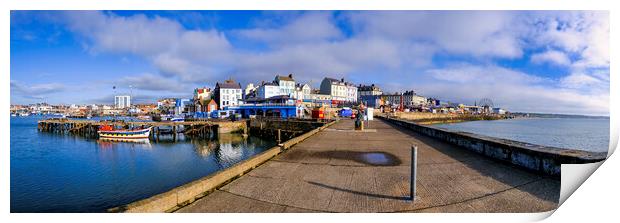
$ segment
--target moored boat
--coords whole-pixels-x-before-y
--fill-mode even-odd
[[[102,126],[98,132],[99,138],[102,139],[148,139],[152,127],[145,128],[143,129],[138,129],[134,130],[124,129],[115,130],[111,127],[113,126],[109,126],[105,125],[107,126]]]

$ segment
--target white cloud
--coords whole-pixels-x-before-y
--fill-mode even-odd
[[[86,38],[86,48],[93,53],[107,52],[116,53],[129,53],[144,57],[152,62],[162,75],[167,76],[176,75],[187,81],[203,80],[213,75],[202,71],[224,66],[233,61],[232,49],[225,35],[215,30],[188,30],[176,21],[156,16],[152,18],[139,14],[125,17],[112,14],[92,11],[71,11],[64,13],[70,28]]]
[[[461,64],[447,68],[430,70],[426,74],[437,81],[429,81],[419,85],[422,93],[457,102],[470,103],[482,98],[491,98],[495,104],[513,111],[558,113],[604,115],[609,115],[609,84],[585,75],[574,75],[561,81],[557,86],[550,85],[553,81],[509,69],[495,66],[482,66],[467,64]],[[583,84],[588,83],[590,87],[577,86],[571,84]]]
[[[49,83],[41,84],[27,85],[17,81],[11,80],[10,82],[11,92],[24,96],[36,97],[37,96],[55,93],[65,90],[65,85],[58,83]]]
[[[530,28],[528,38],[537,45],[542,46],[552,46],[566,52],[577,54],[578,60],[573,63],[574,68],[581,69],[591,67],[609,67],[609,13],[604,11],[561,11],[559,12],[530,13],[529,17],[528,24],[536,28]]]
[[[536,76],[530,75],[505,68],[496,66],[479,66],[468,64],[457,64],[459,65],[450,66],[446,68],[434,69],[428,69],[427,74],[431,75],[434,79],[449,82],[453,82],[462,84],[465,83],[476,83],[489,85],[505,83],[518,84],[538,84],[547,82],[547,80]]]
[[[145,56],[149,56],[166,51],[178,40],[182,26],[176,22],[165,18],[156,17],[152,19],[140,14],[128,17],[117,16],[96,11],[71,11],[64,14],[68,17],[67,18],[70,28],[90,39],[92,44],[91,50],[105,52],[132,53]]]
[[[566,54],[562,52],[554,50],[549,50],[544,52],[531,55],[531,62],[538,64],[546,63],[550,63],[560,65],[570,65],[571,61],[570,60]]]
[[[358,34],[392,38],[401,40],[414,40],[432,44],[442,50],[451,53],[480,56],[514,58],[522,55],[522,48],[518,38],[518,33],[512,31],[513,13],[507,12],[481,11],[425,11],[421,12],[401,11],[373,11],[369,12],[358,12],[350,13],[346,16],[353,24]]]
[[[131,86],[136,89],[140,90],[155,91],[182,92],[188,91],[187,86],[173,78],[166,78],[156,75],[145,73],[147,74],[135,75],[131,75],[123,78],[119,80],[119,84],[125,86]]]
[[[256,41],[266,42],[272,44],[285,44],[311,42],[322,41],[340,38],[343,35],[339,28],[335,25],[332,17],[332,13],[326,12],[307,12],[295,18],[288,23],[280,27],[262,27],[250,29],[240,30],[237,33],[241,36]]]
[[[566,88],[576,89],[585,88],[608,88],[609,82],[597,78],[593,76],[582,73],[574,73],[564,77],[560,81],[560,85]]]

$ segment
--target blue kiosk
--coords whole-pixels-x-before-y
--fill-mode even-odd
[[[297,117],[297,112],[299,108],[295,104],[295,100],[287,96],[276,96],[266,99],[248,99],[244,105],[235,106],[231,106],[224,108],[227,110],[234,110],[238,113],[242,115],[242,117],[247,118],[252,115],[260,117],[279,117],[284,119]]]

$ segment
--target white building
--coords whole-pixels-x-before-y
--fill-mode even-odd
[[[255,86],[253,83],[249,83],[246,87],[244,91],[244,98],[249,98],[254,97],[256,96],[256,92],[259,86]]]
[[[289,76],[284,76],[276,75],[274,82],[275,83],[279,86],[280,90],[280,95],[286,95],[290,97],[294,97],[295,93],[295,81],[292,74],[287,75]]]
[[[352,84],[350,83],[345,83],[347,90],[347,96],[345,100],[345,101],[350,102],[357,102],[358,98],[358,88]]]
[[[297,100],[311,99],[310,94],[311,96],[311,87],[307,84],[296,84],[295,90],[295,94],[294,98],[299,99]]]
[[[385,94],[381,96],[381,97],[386,105],[390,105],[394,107],[397,106],[401,106],[401,105],[406,108],[411,107],[420,107],[428,105],[428,101],[427,98],[416,94],[414,91],[406,91],[403,93]]]
[[[369,85],[361,85],[361,83],[358,87],[358,97],[361,98],[365,96],[383,95],[381,94],[383,94],[382,90],[377,86],[373,85],[375,84]]]
[[[242,92],[241,85],[230,78],[223,83],[217,83],[214,92],[214,98],[218,104],[218,108],[222,109],[228,106],[236,106],[242,104],[243,97],[242,96]]]
[[[256,91],[256,96],[257,98],[266,99],[270,98],[274,96],[282,95],[280,86],[276,83],[268,82],[269,83],[265,83],[261,84]]]
[[[331,95],[332,99],[333,100],[345,102],[357,102],[357,87],[350,83],[345,82],[344,79],[339,80],[331,78],[324,78],[322,82],[321,81],[320,92],[322,94],[327,94]]]
[[[427,98],[416,94],[414,91],[405,91],[407,92],[403,93],[403,100],[404,106],[409,107],[418,107],[425,106],[427,103]]]
[[[118,95],[120,96],[115,96],[115,100],[114,104],[116,108],[120,109],[129,108],[131,105],[131,97],[128,95]]]

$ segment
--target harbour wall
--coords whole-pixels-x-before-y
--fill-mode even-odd
[[[266,138],[274,139],[279,142],[288,140],[298,136],[312,130],[322,126],[326,123],[326,120],[308,119],[300,119],[256,118],[248,120],[247,126],[248,126],[251,135]]]
[[[219,132],[217,133],[247,133],[247,129],[248,129],[246,121],[227,121],[225,122],[215,122],[215,123],[218,127],[217,131]]]
[[[545,175],[560,178],[561,164],[574,164],[591,163],[605,160],[607,153],[592,152],[544,146],[509,140],[485,136],[472,133],[449,130],[431,126],[421,125],[414,122],[379,116],[378,117],[391,123],[430,137],[436,139],[450,143],[496,160],[511,164],[524,169]]]
[[[175,188],[169,191],[141,200],[125,205],[109,209],[108,212],[148,213],[149,212],[171,212],[181,207],[191,203],[197,199],[205,196],[220,187],[250,171],[258,166],[291,147],[330,126],[336,122],[330,122],[284,142],[247,160],[241,162],[235,165],[184,185]]]

